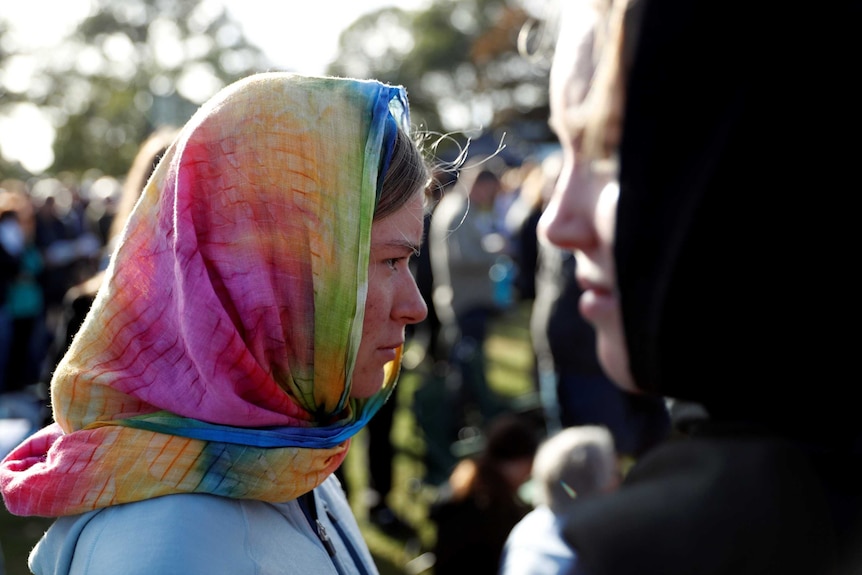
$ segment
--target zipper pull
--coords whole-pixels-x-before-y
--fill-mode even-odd
[[[324,526],[318,518],[316,521],[317,532],[318,538],[319,538],[330,557],[334,557],[336,554],[336,550],[333,543],[328,537]]]

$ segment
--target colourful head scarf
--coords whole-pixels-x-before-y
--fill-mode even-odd
[[[39,432],[7,456],[0,468],[0,487],[8,509],[14,514],[60,516],[168,494],[195,492],[272,501],[288,501],[318,486],[342,461],[351,438],[383,404],[394,386],[401,358],[387,366],[383,390],[367,400],[349,399],[351,374],[362,331],[372,222],[381,173],[385,171],[396,127],[408,123],[404,89],[375,82],[269,73],[253,76],[223,89],[192,118],[156,169],[126,227],[94,306],[51,382],[55,423]]]

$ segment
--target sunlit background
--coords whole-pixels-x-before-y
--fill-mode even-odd
[[[532,13],[541,12],[544,2],[523,0],[321,0],[278,2],[255,0],[32,0],[3,3],[0,20],[0,175],[22,178],[53,172],[82,173],[90,168],[120,177],[140,141],[160,124],[182,124],[199,104],[229,82],[256,71],[277,70],[370,77],[407,86],[414,109],[414,122],[434,132],[460,131],[493,140],[508,131],[510,148],[523,136],[528,142],[544,139],[544,129],[525,122],[532,111],[543,109],[546,100],[544,69],[516,53],[517,36]]]
[[[225,8],[236,27],[225,27],[214,40],[230,45],[240,33],[261,49],[273,67],[311,74],[322,74],[337,54],[339,34],[361,15],[396,3],[383,0],[352,0],[348,2],[273,2],[265,0],[203,0],[194,13],[200,31]],[[64,41],[100,4],[89,0],[28,0],[28,2],[5,2],[0,17],[6,26],[0,50],[5,57],[0,63],[0,79],[4,91],[16,94],[29,94],[39,99],[48,87],[40,76],[49,59],[72,55],[62,49]],[[39,105],[23,102],[0,110],[0,150],[7,161],[20,163],[30,172],[39,173],[49,168],[54,159],[52,148],[54,133],[51,115],[40,110]],[[178,66],[184,58],[185,49],[194,49],[195,39],[190,39],[186,48],[173,21],[155,19],[150,25],[156,61],[168,69]],[[192,69],[176,88],[181,95],[198,104],[209,97],[222,84],[206,70]],[[132,75],[134,45],[126,38],[116,36],[106,40],[104,49],[110,58],[107,63],[121,76]],[[74,50],[74,65],[81,72],[96,71],[103,64],[96,48]],[[158,6],[158,2],[113,2],[124,9],[118,12],[132,21],[146,18],[143,4]],[[401,0],[397,5],[407,9],[421,7],[426,0]]]

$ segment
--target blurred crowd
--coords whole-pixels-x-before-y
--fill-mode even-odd
[[[128,173],[121,179],[94,172],[80,177],[65,173],[26,181],[10,179],[0,182],[0,315],[0,423],[5,431],[0,434],[0,446],[5,454],[24,435],[50,421],[48,386],[54,369],[65,353],[95,298],[116,239],[155,165],[176,134],[174,127],[164,127],[156,131],[143,142]]]
[[[108,234],[115,216],[121,183],[113,177],[100,177],[92,181],[82,181],[69,176],[45,178],[30,182],[11,180],[0,182],[0,220],[2,228],[0,243],[3,271],[0,281],[0,370],[0,392],[5,395],[25,391],[45,380],[52,370],[52,363],[64,345],[66,334],[64,299],[69,290],[93,275],[102,266],[108,243]]]

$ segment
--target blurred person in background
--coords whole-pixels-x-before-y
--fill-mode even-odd
[[[42,285],[45,302],[46,323],[49,333],[53,334],[60,320],[63,297],[68,289],[92,273],[93,261],[99,257],[101,245],[96,235],[86,230],[82,221],[83,215],[78,214],[79,204],[75,199],[76,195],[69,187],[69,183],[56,178],[44,178],[32,184],[31,195],[36,209],[35,242],[41,253],[44,265],[42,276]]]
[[[450,359],[450,375],[447,379],[447,404],[454,415],[453,442],[459,429],[466,426],[481,427],[500,412],[500,401],[489,387],[486,378],[486,357],[484,348],[491,319],[499,312],[501,305],[495,298],[495,285],[491,275],[492,268],[502,256],[506,247],[504,237],[497,228],[494,209],[495,200],[501,189],[501,183],[497,173],[478,164],[462,168],[458,182],[448,188],[434,210],[429,235],[431,262],[434,280],[433,303],[441,324]]]
[[[25,247],[25,236],[17,212],[12,205],[7,205],[11,193],[0,189],[0,199],[4,200],[0,207],[0,392],[4,392],[6,385],[6,373],[12,344],[13,330],[13,320],[8,308],[8,291],[20,268],[21,256]]]
[[[505,544],[500,571],[500,575],[573,575],[578,559],[575,553],[562,537],[561,518],[571,513],[577,513],[577,505],[585,499],[614,491],[620,483],[620,462],[615,449],[612,435],[606,428],[598,426],[578,426],[564,429],[552,435],[541,444],[533,461],[532,474],[533,502],[536,506],[512,530]]]
[[[21,391],[38,382],[48,345],[48,335],[45,328],[45,310],[43,288],[41,283],[44,264],[41,253],[35,243],[35,232],[34,209],[30,198],[21,191],[22,186],[15,190],[4,192],[4,208],[15,212],[23,238],[23,245],[20,255],[20,263],[17,274],[10,281],[7,291],[7,308],[12,320],[12,339],[10,353],[11,360],[7,366],[5,392]]]
[[[486,425],[484,444],[475,456],[463,459],[455,468],[431,508],[430,515],[437,528],[437,536],[434,548],[436,574],[494,575],[498,572],[503,546],[510,531],[531,509],[520,497],[519,489],[529,478],[533,459],[538,443],[538,435],[530,422],[521,416],[513,414],[503,414]]]

